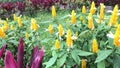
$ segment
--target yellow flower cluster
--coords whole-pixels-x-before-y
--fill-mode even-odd
[[[64,32],[63,28],[61,24],[59,24],[58,29],[59,32],[59,36],[63,36]]]
[[[39,25],[38,25],[36,20],[35,19],[31,19],[31,30],[35,30],[34,31],[38,30]]]
[[[69,48],[72,47],[73,43],[72,36],[70,28],[67,32],[67,34],[66,43]]]
[[[92,46],[92,51],[93,53],[97,53],[98,51],[98,45],[96,39],[93,39]]]
[[[86,60],[84,59],[82,59],[82,61],[81,65],[82,63],[81,68],[86,68]]]
[[[116,30],[114,37],[114,42],[115,46],[118,46],[116,47],[120,46],[120,24],[119,24]]]
[[[86,7],[84,5],[82,8],[82,13],[85,14],[86,12]]]
[[[100,24],[102,22],[100,21],[104,19],[104,9],[105,7],[103,3],[101,3],[100,6],[100,11],[99,18],[100,16],[99,21]]]
[[[10,26],[11,30],[14,30],[14,25],[12,25]]]
[[[8,30],[9,26],[7,21],[4,21],[4,23],[2,27],[0,28],[5,32]]]
[[[13,18],[15,22],[17,21],[17,17],[16,14],[13,14]]]
[[[22,25],[22,21],[20,17],[18,17],[18,26],[21,27]]]
[[[89,29],[93,29],[94,27],[92,15],[93,14],[89,13],[88,18],[88,27]]]
[[[90,10],[90,13],[93,15],[94,14],[96,10],[95,4],[96,3],[92,2]]]
[[[55,47],[56,49],[60,49],[60,43],[58,39],[55,41]]]
[[[0,37],[2,38],[6,38],[6,35],[4,31],[0,28]]]
[[[109,26],[116,25],[117,24],[118,16],[118,5],[115,5],[114,9],[113,10],[112,15],[110,19]]]
[[[48,28],[49,33],[52,34],[53,30],[53,26],[50,24]]]
[[[55,18],[56,16],[56,11],[55,6],[52,6],[52,17]]]
[[[29,35],[27,31],[25,35],[26,35],[26,38],[29,38]]]
[[[71,20],[72,24],[76,24],[76,14],[74,10],[72,10]]]

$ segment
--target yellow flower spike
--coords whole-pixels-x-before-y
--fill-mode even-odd
[[[2,38],[6,38],[6,35],[2,29],[0,27],[0,37]]]
[[[72,10],[71,20],[72,24],[76,24],[76,14],[74,10]]]
[[[84,59],[82,59],[81,63],[81,65],[82,63],[81,68],[86,68],[86,60]]]
[[[78,31],[75,33],[76,37],[78,37]]]
[[[9,20],[7,17],[6,19],[7,23]]]
[[[7,21],[4,21],[3,30],[4,32],[8,30],[9,26]]]
[[[114,5],[116,6],[114,7],[112,15],[111,15],[109,24],[108,25],[110,26],[118,24],[116,23],[118,19],[118,5]]]
[[[88,28],[90,29],[94,29],[93,18],[92,20],[92,15],[93,14],[89,13],[88,20]]]
[[[117,48],[118,47],[120,46],[120,24],[119,24],[116,30],[114,37],[114,44]]]
[[[67,34],[66,43],[69,48],[72,47],[73,43],[71,32],[70,28],[67,32]]]
[[[57,50],[60,49],[60,43],[58,39],[55,41],[55,47]]]
[[[101,3],[100,6],[100,12],[99,17],[100,15],[100,20],[104,19],[104,9],[105,7],[103,3]]]
[[[12,25],[10,26],[11,30],[14,30],[14,25]]]
[[[22,26],[22,22],[20,17],[18,17],[18,26],[21,27]]]
[[[29,35],[27,31],[25,35],[27,39],[28,37],[29,39]]]
[[[55,18],[56,16],[56,11],[55,6],[52,6],[52,17]]]
[[[36,20],[35,19],[31,19],[31,30],[35,30],[34,31],[38,30],[38,26],[39,27]]]
[[[26,20],[26,16],[24,14],[24,20]]]
[[[51,24],[50,24],[48,28],[49,33],[52,34],[53,30],[53,28]]]
[[[91,5],[90,12],[92,14],[94,14],[96,10],[96,9],[95,5],[94,0]]]
[[[96,39],[93,39],[92,46],[92,51],[93,53],[97,53],[98,51],[98,45]]]
[[[86,12],[86,7],[84,5],[82,8],[82,13],[85,14]]]
[[[17,21],[17,17],[16,14],[13,14],[13,18],[15,22]]]
[[[59,32],[59,36],[63,36],[64,32],[63,28],[61,24],[59,24],[58,29]]]
[[[83,17],[81,15],[79,19],[81,20],[79,21],[83,21]]]

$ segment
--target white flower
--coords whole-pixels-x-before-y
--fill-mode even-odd
[[[107,34],[107,37],[112,38],[114,38],[114,34],[111,32]]]

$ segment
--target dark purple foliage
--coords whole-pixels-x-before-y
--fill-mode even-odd
[[[113,6],[117,4],[120,6],[120,1],[118,0],[90,0],[91,2],[94,1],[98,7],[100,4],[101,3],[105,3],[103,4]]]
[[[12,11],[14,8],[15,7],[13,3],[11,2],[5,2],[7,3],[2,3],[1,6],[1,8],[7,11]]]
[[[60,1],[58,0],[31,0],[32,4],[33,7],[37,8],[41,7],[45,9],[46,7],[48,9],[49,8],[56,3]]]
[[[26,8],[25,3],[26,2],[16,2],[16,4],[15,4],[18,10],[22,11],[25,10],[25,6]]]

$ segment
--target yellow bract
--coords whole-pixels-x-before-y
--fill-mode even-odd
[[[12,25],[10,26],[11,30],[14,30],[14,25]]]
[[[76,14],[74,10],[72,10],[71,20],[72,24],[76,24]]]
[[[103,3],[101,3],[100,6],[100,12],[99,17],[100,15],[100,20],[104,19],[104,9],[105,7]]]
[[[116,30],[114,37],[114,42],[115,46],[118,46],[116,47],[120,46],[120,24],[119,24]]]
[[[24,14],[24,20],[26,20],[26,16]]]
[[[49,33],[52,34],[53,30],[53,28],[51,24],[50,24],[48,28]]]
[[[38,26],[39,27],[36,20],[35,19],[31,19],[31,29],[35,31],[38,30]]]
[[[86,7],[84,5],[82,8],[82,13],[85,14],[86,12]]]
[[[6,19],[7,23],[9,20],[7,17]]]
[[[18,17],[18,26],[21,27],[22,26],[22,22],[20,17]]]
[[[58,39],[55,41],[55,47],[56,49],[60,49],[60,43]]]
[[[6,35],[2,29],[0,27],[0,37],[2,38],[6,38]]]
[[[56,16],[56,11],[55,6],[52,6],[52,17],[55,18]]]
[[[63,36],[64,32],[63,28],[61,24],[59,24],[58,29],[59,32],[59,36]]]
[[[3,31],[6,32],[8,30],[9,26],[7,21],[4,21],[4,25],[2,27]]]
[[[25,35],[27,39],[28,37],[29,39],[29,35],[27,31]]]
[[[95,3],[93,1],[91,5],[90,12],[92,14],[94,14],[96,10]]]
[[[73,43],[72,38],[71,31],[70,28],[67,32],[67,34],[66,43],[69,48],[72,47]]]
[[[110,19],[109,26],[116,25],[118,23],[116,23],[118,19],[118,5],[115,5],[114,9],[113,10],[112,15]]]
[[[17,21],[17,17],[16,14],[13,14],[13,18],[15,22]]]
[[[88,27],[89,29],[93,29],[94,27],[92,16],[91,12],[90,14],[89,12],[88,21]]]
[[[86,68],[86,60],[84,59],[82,59],[82,61],[81,65],[82,63],[81,68]]]
[[[81,16],[79,17],[80,21],[83,21],[83,17]]]
[[[93,39],[92,46],[92,51],[93,53],[97,53],[98,51],[98,45],[96,39]]]
[[[76,37],[78,37],[78,31],[75,33]]]

